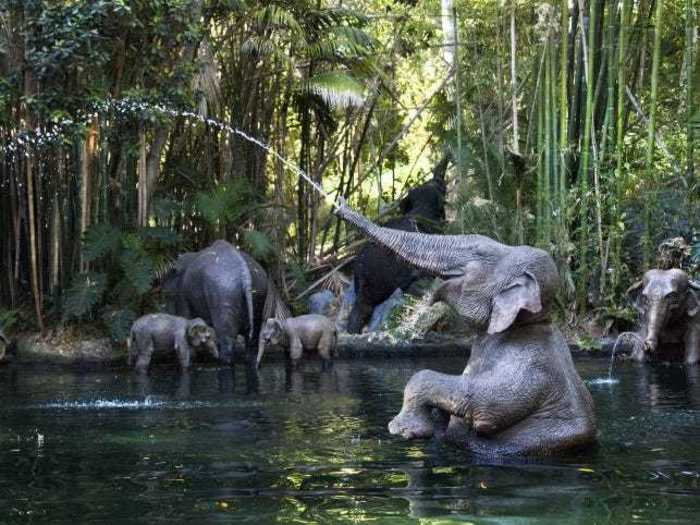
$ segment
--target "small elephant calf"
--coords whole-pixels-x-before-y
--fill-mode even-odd
[[[317,350],[322,359],[329,361],[335,351],[337,340],[337,335],[334,323],[325,316],[316,314],[309,314],[283,320],[275,319],[268,319],[260,332],[259,349],[256,365],[259,368],[266,346],[273,345],[288,348],[291,360],[296,364],[302,356],[304,350]]]
[[[218,359],[218,352],[215,331],[199,318],[189,320],[185,318],[167,314],[150,314],[137,319],[133,325],[127,342],[129,366],[134,366],[138,372],[147,372],[153,353],[162,354],[175,351],[178,357],[182,369],[188,369],[196,350],[203,348],[208,350],[214,358]]]

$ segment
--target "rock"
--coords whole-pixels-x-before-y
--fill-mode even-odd
[[[379,331],[390,317],[393,311],[404,303],[405,300],[403,291],[399,287],[384,302],[374,308],[372,316],[366,330],[372,332]]]
[[[349,316],[356,299],[356,295],[354,283],[350,283],[345,289],[340,299],[340,303],[337,310],[336,323],[336,327],[339,332],[347,332],[347,327]]]
[[[333,293],[329,290],[322,290],[324,291],[317,292],[308,297],[309,313],[323,315],[330,318],[334,317],[338,309],[337,299]]]

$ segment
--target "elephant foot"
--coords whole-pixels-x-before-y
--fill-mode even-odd
[[[388,427],[389,432],[394,435],[400,435],[407,439],[417,439],[430,438],[434,432],[434,426],[429,413],[425,412],[407,411],[403,410],[389,422]]]

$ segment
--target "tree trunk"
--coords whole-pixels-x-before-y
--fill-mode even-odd
[[[516,58],[517,42],[515,18],[516,4],[514,0],[511,2],[510,21],[510,48],[511,52],[510,61],[511,85],[512,109],[512,127],[513,131],[512,138],[512,148],[514,153],[519,154],[519,136],[518,115],[517,92],[517,75]]]

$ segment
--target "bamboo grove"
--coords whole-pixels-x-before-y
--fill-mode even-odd
[[[636,272],[652,263],[657,243],[671,236],[697,234],[700,220],[700,163],[696,141],[700,126],[700,68],[698,64],[698,6],[696,0],[429,1],[391,0],[346,1],[158,0],[0,0],[0,323],[19,322],[44,330],[48,324],[78,319],[101,321],[118,340],[130,322],[154,300],[158,277],[179,253],[224,236],[263,261],[290,299],[357,247],[354,237],[331,215],[329,205],[288,167],[291,162],[336,197],[341,195],[372,218],[384,217],[410,186],[430,175],[430,166],[448,150],[454,160],[450,173],[448,229],[488,234],[504,242],[542,245],[554,254],[569,290],[564,301],[582,311],[616,303]],[[245,139],[252,136],[281,156]]]

